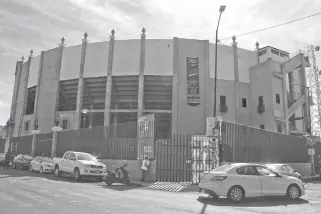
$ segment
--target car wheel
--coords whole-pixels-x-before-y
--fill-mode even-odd
[[[31,164],[29,167],[29,171],[32,172],[33,172],[33,169]]]
[[[287,190],[287,195],[290,199],[294,200],[298,199],[301,195],[301,191],[298,185],[294,184],[293,184],[289,186]]]
[[[74,171],[74,178],[76,181],[80,180],[80,173],[78,168],[77,167]]]
[[[239,202],[243,200],[245,195],[243,188],[239,186],[233,186],[233,188],[232,186],[228,192],[228,199],[234,202]]]
[[[61,173],[58,166],[57,165],[54,169],[54,173],[58,178],[61,174]]]
[[[43,174],[44,173],[43,168],[44,167],[40,167],[40,174]]]

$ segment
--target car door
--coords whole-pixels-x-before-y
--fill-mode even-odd
[[[69,172],[72,173],[73,173],[76,160],[76,156],[75,153],[71,153],[70,155],[69,166]]]
[[[70,152],[66,152],[63,158],[62,158],[60,163],[61,163],[59,167],[60,167],[60,170],[64,172],[68,172],[68,166],[70,154]]]
[[[286,184],[283,178],[266,167],[260,166],[256,166],[256,169],[258,173],[261,180],[262,186],[262,196],[282,195],[285,195],[286,191]]]
[[[246,197],[254,197],[261,196],[262,194],[262,187],[261,180],[257,172],[253,166],[244,166],[237,169],[236,170],[236,171],[238,175],[236,178],[238,180],[234,183],[240,185],[244,188],[244,189],[246,193]]]

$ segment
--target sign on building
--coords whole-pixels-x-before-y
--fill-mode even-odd
[[[150,114],[139,117],[137,127],[137,134],[138,150],[138,154],[137,158],[139,159],[143,159],[146,157],[150,158],[154,158],[154,145],[155,125],[155,115],[153,114]]]
[[[200,104],[200,97],[199,78],[199,58],[195,58],[187,57],[187,101],[188,105],[192,106],[196,106]]]

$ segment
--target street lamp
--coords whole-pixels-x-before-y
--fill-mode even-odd
[[[218,36],[218,32],[221,16],[223,12],[224,12],[226,7],[225,5],[221,5],[219,9],[219,17],[216,30],[215,47],[215,68],[214,85],[214,109],[213,116],[216,117],[216,104],[217,86],[217,52]],[[223,149],[223,147],[222,142],[219,142],[219,160],[220,164],[222,163],[223,153],[222,155]]]
[[[88,112],[88,109],[83,109],[82,112],[84,116],[84,117],[83,124],[84,122],[83,128],[86,128],[86,116]]]

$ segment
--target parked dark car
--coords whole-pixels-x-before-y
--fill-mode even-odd
[[[5,154],[1,153],[0,154],[0,165],[4,165],[5,161]]]
[[[282,175],[282,174],[285,175],[295,177],[301,180],[302,180],[302,177],[300,173],[299,173],[290,166],[286,164],[266,164],[266,166],[272,170],[277,172]]]
[[[28,155],[27,155],[20,154],[16,156],[13,161],[13,169],[29,169],[30,164],[33,159],[34,158]]]

